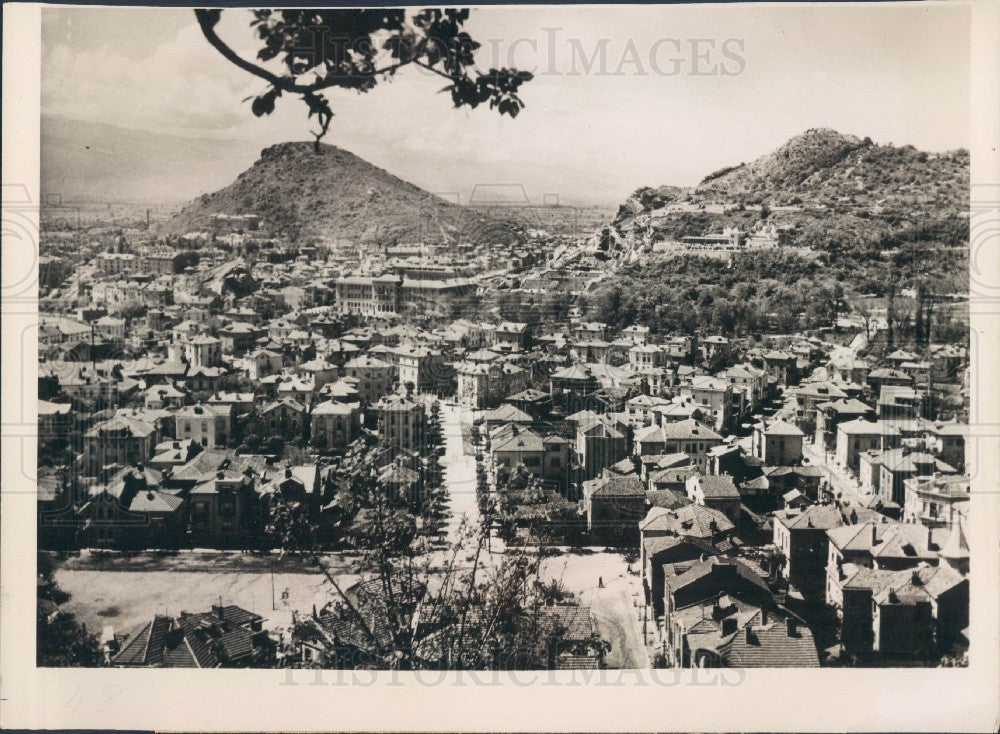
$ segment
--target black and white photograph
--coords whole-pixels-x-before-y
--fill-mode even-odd
[[[978,106],[995,111],[995,92],[974,87],[973,3],[862,3],[265,8],[41,6],[38,60],[38,192],[22,189],[38,224],[32,235],[6,212],[19,189],[4,170],[4,254],[36,237],[31,292],[4,263],[4,301],[34,311],[29,380],[4,386],[4,400],[30,406],[30,419],[3,420],[20,458],[5,469],[4,516],[30,535],[16,562],[35,567],[36,588],[16,591],[34,610],[34,668],[104,669],[123,685],[146,669],[225,669],[306,684],[330,672],[547,671],[588,681],[673,674],[741,682],[760,670],[881,669],[877,681],[927,668],[920,691],[994,657],[996,618],[969,613],[973,597],[996,596],[995,550],[972,526],[996,527],[996,365],[983,356],[996,334],[975,328],[976,313],[996,314],[1000,284],[984,248],[997,237],[1000,190],[972,182],[1000,177],[974,153]]]

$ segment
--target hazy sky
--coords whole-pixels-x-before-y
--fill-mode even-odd
[[[969,12],[959,5],[710,6],[484,8],[474,11],[468,30],[483,43],[480,66],[511,65],[536,70],[536,78],[523,88],[527,109],[515,121],[486,110],[454,110],[447,95],[436,94],[444,80],[409,69],[366,95],[334,90],[329,96],[336,115],[327,140],[433,192],[459,192],[463,204],[477,185],[523,184],[531,198],[554,192],[565,202],[618,203],[639,185],[691,185],[718,168],[753,159],[810,127],[828,127],[886,142],[938,151],[969,145]],[[264,84],[226,62],[202,37],[190,9],[43,9],[42,112],[189,137],[236,139],[255,149],[289,139],[310,139],[304,105],[293,97],[282,98],[270,118],[254,118],[243,98],[263,90]],[[253,56],[247,10],[225,10],[220,34],[247,57]]]

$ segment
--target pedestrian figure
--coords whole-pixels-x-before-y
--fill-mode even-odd
[[[604,588],[603,579],[603,577],[599,577],[599,588]]]

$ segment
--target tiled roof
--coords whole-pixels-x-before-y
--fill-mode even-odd
[[[671,510],[660,507],[652,507],[638,527],[644,532],[668,532],[675,535],[707,538],[732,530],[735,526],[724,514],[716,510],[696,504],[690,504]]]
[[[761,423],[754,427],[760,430],[767,436],[804,436],[803,431],[796,426],[782,420],[777,420],[767,424]]]
[[[946,564],[932,566],[922,563],[915,568],[891,572],[892,574],[878,590],[873,591],[873,600],[880,605],[889,604],[893,605],[902,604],[927,603],[939,599],[941,595],[966,581],[965,577]]]
[[[158,625],[170,627],[171,621],[169,617],[155,617],[148,622],[142,624],[130,631],[128,638],[121,649],[112,659],[112,663],[116,665],[147,665],[147,652],[154,627]],[[158,638],[162,633],[157,630]]]
[[[150,490],[148,491],[139,491],[131,503],[128,510],[135,512],[166,513],[171,513],[177,510],[185,503],[182,498],[163,492]]]
[[[662,427],[663,434],[666,439],[673,440],[721,440],[722,436],[704,425],[693,419],[688,419],[680,421],[666,424]]]
[[[775,512],[775,520],[782,523],[786,528],[795,529],[829,530],[845,524],[844,519],[839,509],[833,505],[827,504],[819,505],[811,505],[803,510],[796,510],[788,509]]]
[[[529,423],[533,421],[532,416],[512,405],[505,403],[495,409],[488,411],[484,416],[486,421],[491,422],[512,422]]]
[[[523,429],[510,432],[502,438],[498,436],[493,438],[492,450],[494,453],[499,452],[539,452],[544,450],[544,443],[542,438],[537,434],[527,429]]]
[[[629,476],[611,477],[599,480],[591,494],[593,496],[645,496],[645,489],[641,481],[634,475]]]
[[[747,668],[819,668],[819,659],[817,649],[811,631],[804,624],[798,623],[794,633],[789,633],[785,624],[780,621],[772,621],[764,625],[752,625],[736,632],[731,639],[720,651],[729,666]]]
[[[739,498],[740,494],[731,477],[724,475],[715,476],[709,475],[701,475],[691,480],[697,482],[701,489],[702,493],[706,499],[735,498]]]

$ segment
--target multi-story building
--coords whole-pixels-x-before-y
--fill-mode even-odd
[[[144,463],[150,458],[158,439],[157,429],[153,422],[120,416],[96,424],[85,433],[83,442],[85,463],[88,473],[93,475],[109,466],[117,464],[124,466]]]
[[[360,427],[360,406],[356,403],[344,403],[331,400],[317,404],[313,409],[311,416],[311,441],[314,446],[328,450],[343,449],[357,437]]]
[[[698,376],[693,378],[689,384],[682,387],[681,394],[690,398],[692,402],[700,407],[708,421],[717,430],[722,430],[730,428],[737,417],[743,413],[744,407],[743,402],[744,392],[734,392],[732,384],[723,379],[709,376]]]
[[[220,340],[206,335],[196,335],[188,340],[184,345],[184,352],[186,360],[192,365],[200,367],[216,367],[221,364],[222,344]]]
[[[804,433],[797,427],[784,421],[778,420],[766,424],[760,423],[754,426],[752,437],[752,454],[763,462],[765,466],[794,466],[802,463]]]
[[[401,450],[418,451],[424,443],[425,415],[423,404],[399,395],[391,395],[382,398],[374,406],[380,439],[383,445],[393,452]]]
[[[857,475],[859,471],[859,458],[862,453],[876,449],[883,451],[893,448],[897,448],[901,443],[901,433],[897,428],[881,423],[858,419],[842,423],[837,426],[836,455],[837,460],[841,465]]]
[[[208,448],[225,446],[232,432],[231,422],[232,418],[231,408],[220,405],[201,404],[180,408],[175,415],[177,439],[182,440],[190,439],[197,441],[203,448]]]
[[[930,475],[912,477],[904,480],[905,495],[904,512],[904,520],[911,522],[918,522],[928,527],[955,527],[967,514],[971,499],[969,477],[961,475],[943,475],[935,473]]]
[[[183,268],[184,257],[182,253],[169,249],[157,249],[146,252],[141,258],[142,270],[146,273],[157,275],[171,275],[180,273]]]
[[[133,253],[120,253],[104,252],[99,255],[97,259],[97,267],[99,272],[105,276],[113,276],[128,275],[137,272],[142,262]]]
[[[404,313],[407,309],[425,313],[447,313],[456,300],[475,291],[475,283],[466,277],[455,277],[449,273],[405,270],[405,274],[389,273],[376,276],[346,276],[335,280],[335,301],[339,312],[375,317]]]
[[[356,357],[345,363],[344,370],[346,376],[353,378],[357,381],[357,388],[363,399],[369,403],[373,403],[394,390],[396,383],[396,367],[389,363],[371,356],[366,355]]]

